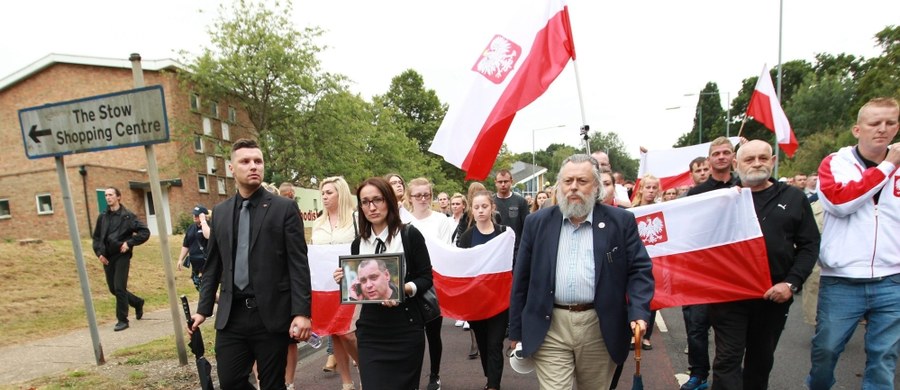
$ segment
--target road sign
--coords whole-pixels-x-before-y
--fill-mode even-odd
[[[26,155],[30,159],[165,142],[169,141],[169,132],[163,90],[161,86],[153,86],[23,109],[18,112]]]

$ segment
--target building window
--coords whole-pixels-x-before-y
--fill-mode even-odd
[[[225,165],[225,176],[230,178],[231,177],[233,176],[231,171],[229,168],[230,164],[231,166],[231,161],[229,160],[225,160],[224,167]]]
[[[0,199],[0,219],[6,219],[11,218],[11,214],[10,210],[9,201],[8,199]]]
[[[202,121],[203,129],[203,134],[208,136],[212,136],[212,128],[211,119],[206,117],[204,117]]]
[[[222,139],[225,140],[229,140],[231,139],[230,134],[230,127],[228,123],[224,122],[221,123],[222,135]]]
[[[203,141],[203,137],[199,135],[195,135],[194,140],[194,150],[199,153],[202,153],[204,150]]]
[[[199,174],[198,177],[198,186],[199,192],[206,193],[208,193],[208,188],[207,177],[203,174]]]
[[[218,104],[215,100],[210,102],[210,106],[209,108],[210,114],[213,118],[217,118],[219,117],[218,112]]]
[[[236,123],[236,109],[233,107],[228,106],[228,121],[232,123]]]
[[[195,112],[198,112],[200,107],[200,99],[198,95],[196,94],[191,94],[190,97],[190,109]]]
[[[212,156],[206,156],[207,173],[211,174],[215,174],[217,171],[215,162],[215,158]]]
[[[36,195],[36,199],[37,211],[39,215],[51,214],[53,213],[52,200],[50,194],[40,194]]]
[[[225,179],[220,177],[221,178],[217,178],[218,188],[218,194],[223,195],[227,194],[226,193],[226,183]]]

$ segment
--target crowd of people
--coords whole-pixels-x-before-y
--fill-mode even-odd
[[[352,366],[358,366],[362,389],[419,389],[426,346],[429,354],[428,390],[441,389],[442,317],[426,318],[424,296],[437,287],[425,237],[462,248],[481,246],[510,229],[515,233],[509,307],[486,319],[454,318],[472,331],[471,358],[480,358],[486,389],[500,389],[506,349],[521,351],[521,357],[533,360],[541,389],[609,389],[632,348],[650,350],[656,312],[649,310],[655,287],[651,259],[639,235],[634,215],[627,210],[726,188],[750,190],[767,252],[772,287],[755,299],[683,306],[690,378],[680,389],[767,389],[779,338],[795,295],[805,288],[805,318],[816,327],[811,349],[812,367],[805,381],[810,389],[828,389],[835,383],[834,370],[841,353],[860,320],[866,324],[864,388],[891,389],[900,347],[900,293],[900,249],[895,233],[900,226],[900,149],[891,143],[897,133],[900,110],[895,99],[878,98],[862,106],[852,132],[859,142],[825,157],[817,172],[777,181],[772,175],[777,158],[768,142],[753,139],[734,146],[724,137],[711,142],[708,155],[695,158],[688,167],[694,185],[663,189],[661,180],[648,173],[632,184],[611,167],[606,153],[576,154],[563,161],[555,185],[526,198],[513,191],[512,173],[502,169],[494,175],[495,194],[473,181],[465,193],[435,193],[427,177],[407,181],[397,172],[366,179],[353,190],[341,176],[330,177],[319,183],[324,209],[312,227],[312,245],[350,244],[350,254],[403,253],[405,263],[399,283],[390,286],[391,272],[378,262],[360,264],[358,272],[391,287],[383,294],[371,289],[372,304],[357,304],[351,329],[331,336],[327,369],[339,372],[344,390],[353,389]],[[194,209],[195,224],[185,238],[179,263],[192,268],[200,298],[191,333],[218,309],[215,317],[217,366],[222,389],[254,388],[247,379],[255,365],[260,389],[292,389],[297,343],[311,337],[311,291],[306,239],[290,184],[271,193],[263,187],[264,159],[256,141],[242,139],[233,144],[231,167],[239,193],[215,207],[213,219],[202,205]],[[139,221],[115,237],[102,228],[129,215],[117,202],[117,191],[109,189],[106,196],[111,210],[99,219],[94,248],[106,268],[111,292],[117,296],[117,315],[127,328],[128,305],[135,307],[140,318],[143,301],[127,291],[121,275],[131,248],[147,239]],[[346,270],[337,267],[331,277],[341,285]],[[708,338],[710,328],[714,334],[714,357],[710,360]],[[643,335],[641,345],[634,345],[634,334]]]

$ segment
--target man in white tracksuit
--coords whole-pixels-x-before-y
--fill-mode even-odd
[[[862,389],[892,389],[900,346],[900,172],[900,143],[890,144],[898,132],[899,103],[893,98],[875,98],[861,108],[852,132],[859,142],[856,146],[845,147],[825,158],[819,168],[818,194],[825,212],[820,255],[821,277],[816,330],[812,343],[811,368],[807,383],[812,390],[828,389],[835,383],[834,370],[840,355],[861,319],[866,319],[865,351],[867,356]]]

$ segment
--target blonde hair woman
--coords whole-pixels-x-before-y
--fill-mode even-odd
[[[651,174],[645,174],[640,181],[640,187],[637,193],[635,201],[633,203],[635,207],[638,206],[658,203],[660,200],[660,183],[659,179]]]
[[[312,243],[316,245],[343,244],[352,242],[358,234],[358,229],[354,217],[355,205],[347,182],[341,177],[328,177],[322,181],[319,187],[321,194],[324,209],[321,216],[314,220],[312,234]],[[355,325],[359,310],[358,305],[349,329],[346,333],[331,335],[334,353],[329,358],[329,363],[334,360],[342,381],[342,389],[346,390],[355,388],[350,372],[348,356],[358,363],[359,360]],[[331,364],[326,364],[325,370],[330,369]]]

